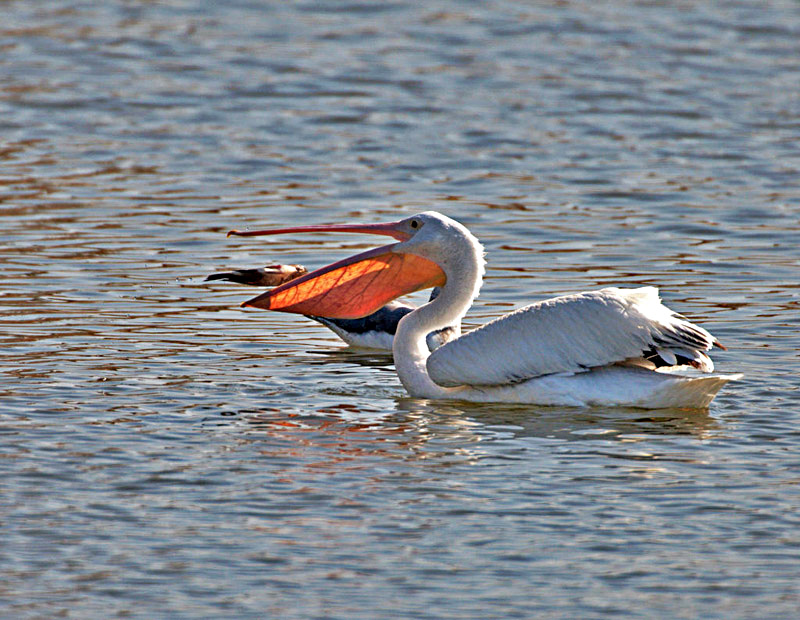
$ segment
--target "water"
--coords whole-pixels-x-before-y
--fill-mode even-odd
[[[658,617],[791,618],[800,610],[800,441],[798,300],[800,9],[794,2],[575,2],[356,3],[6,2],[0,10],[0,222],[2,226],[0,389],[0,616],[18,618],[495,618]],[[468,225],[488,247],[489,271],[469,325],[546,296],[614,284],[659,286],[667,303],[709,329],[730,349],[715,356],[720,371],[746,373],[746,379],[725,389],[707,412],[655,411],[460,405],[407,399],[387,357],[345,350],[330,333],[300,317],[239,309],[252,290],[201,282],[211,271],[281,262],[317,266],[370,246],[371,238],[225,239],[227,229],[308,222],[383,221],[435,207]]]

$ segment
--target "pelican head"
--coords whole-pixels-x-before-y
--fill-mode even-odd
[[[340,232],[383,235],[397,239],[395,243],[364,252],[314,271],[245,302],[244,306],[343,319],[358,318],[371,314],[393,299],[422,289],[445,285],[449,278],[463,270],[464,265],[478,263],[477,272],[478,287],[483,271],[482,247],[474,236],[461,224],[435,211],[428,211],[398,221],[382,224],[349,224],[308,226],[254,231],[231,231],[229,235],[254,236],[296,233]]]

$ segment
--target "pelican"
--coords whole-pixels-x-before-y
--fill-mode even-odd
[[[479,292],[485,270],[483,245],[461,223],[432,210],[386,224],[354,224],[311,226],[241,232],[232,230],[228,235],[251,236],[314,232],[366,233],[393,237],[396,242],[344,259],[290,281],[245,302],[242,306],[353,320],[370,314],[395,298],[424,288],[441,287],[438,297],[407,314],[399,322],[392,347],[397,376],[411,396],[429,399],[450,399],[477,402],[502,402],[567,406],[609,406],[706,408],[724,384],[743,375],[713,374],[713,364],[706,352],[716,346],[724,348],[710,333],[662,305],[656,287],[628,289],[614,287],[551,298],[511,312],[457,338],[430,352],[425,342],[428,332],[460,323]]]
[[[309,315],[307,317],[327,327],[349,346],[376,350],[391,351],[395,332],[400,319],[415,309],[415,307],[395,300],[388,303],[373,313],[359,319],[340,319]],[[243,269],[209,275],[205,281],[223,280],[253,286],[274,287],[306,274],[308,269],[300,265],[291,265],[275,264],[261,268]],[[461,334],[460,324],[446,327],[429,333],[426,338],[427,346],[431,351]],[[433,289],[429,300],[434,299],[439,293],[439,287]]]

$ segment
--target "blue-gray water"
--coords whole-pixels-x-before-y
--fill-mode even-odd
[[[795,2],[564,2],[173,2],[5,2],[0,5],[0,321],[0,616],[11,618],[596,618],[795,618],[800,608],[800,407],[798,396],[800,287],[800,5]],[[318,266],[373,244],[370,238],[225,239],[228,228],[393,219],[433,207],[464,222],[487,245],[489,266],[485,287],[468,320],[473,326],[512,308],[552,295],[610,285],[656,284],[670,306],[708,328],[729,348],[715,357],[719,370],[746,374],[703,412],[472,406],[407,399],[387,358],[346,350],[328,331],[300,317],[239,309],[254,290],[201,282],[211,271],[281,262]]]

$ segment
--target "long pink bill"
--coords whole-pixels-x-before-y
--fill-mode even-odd
[[[382,224],[359,224],[313,225],[275,229],[244,231],[232,230],[228,232],[227,236],[240,236],[244,237],[286,234],[293,233],[318,232],[339,232],[383,235],[392,237],[400,241],[408,240],[412,235],[404,229],[402,221]]]

